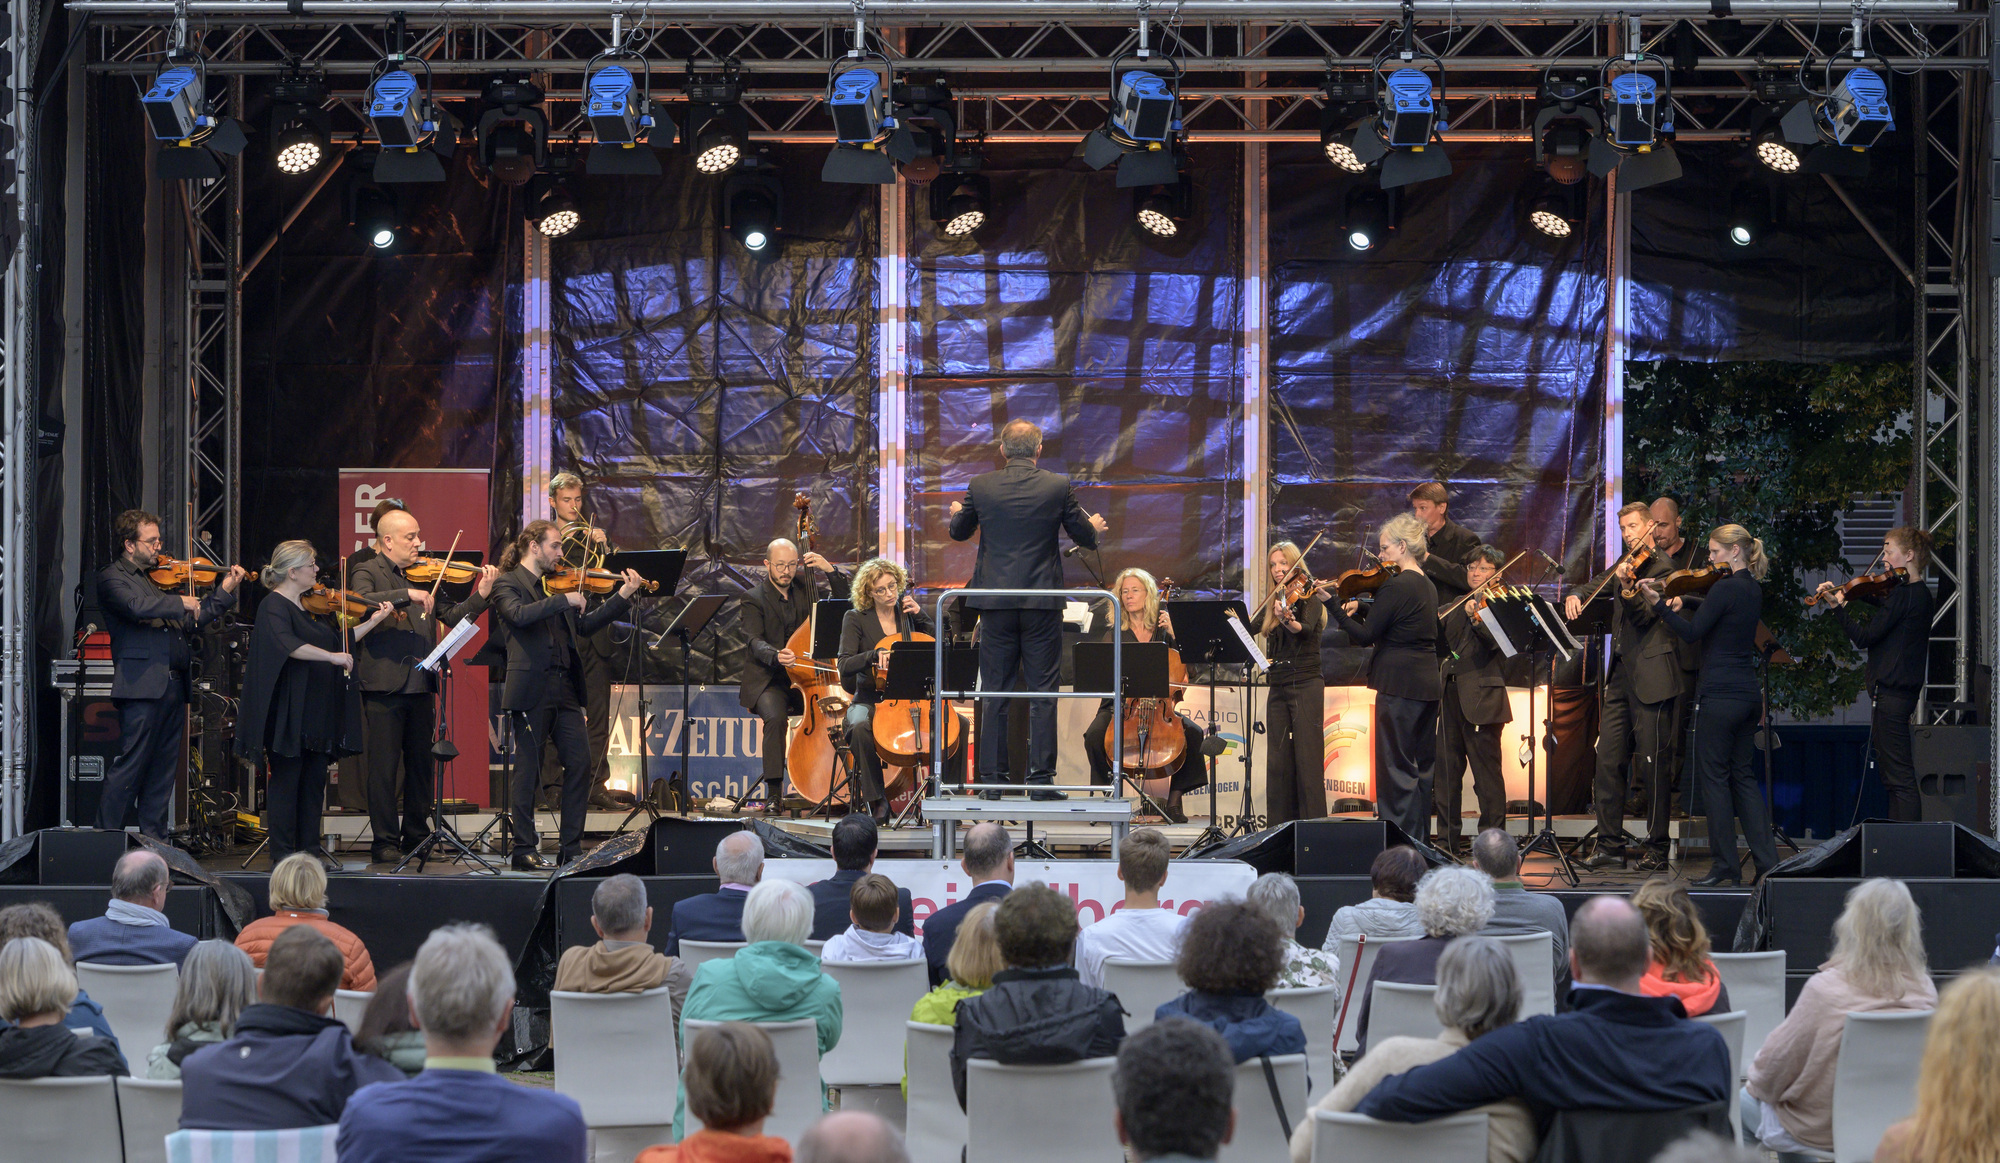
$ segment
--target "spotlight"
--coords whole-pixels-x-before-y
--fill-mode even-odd
[[[326,97],[323,77],[294,70],[276,82],[272,90],[271,135],[273,160],[280,173],[297,176],[315,170],[330,152],[331,118],[322,107]]]
[[[431,98],[429,64],[418,59],[427,74],[421,87],[411,73],[397,66],[381,73],[370,83],[368,117],[382,146],[374,167],[374,179],[380,183],[429,183],[445,181],[443,161],[452,158],[457,147],[458,125],[449,112]]]
[[[1374,104],[1372,87],[1364,82],[1341,82],[1328,77],[1322,88],[1323,103],[1320,112],[1320,137],[1323,153],[1328,162],[1349,173],[1366,172],[1367,166],[1358,156],[1355,149],[1356,134],[1362,129],[1365,111]]]
[[[884,74],[873,67],[856,64],[843,70],[829,74],[824,99],[834,120],[836,144],[823,163],[822,180],[835,183],[888,185],[895,183],[897,172],[893,159],[881,148],[880,138],[897,124],[889,106],[890,86]]]
[[[1557,240],[1570,238],[1584,221],[1583,187],[1579,184],[1565,183],[1552,178],[1546,189],[1528,203],[1526,218],[1529,226],[1537,233]]]
[[[724,63],[723,73],[718,77],[691,78],[684,88],[689,101],[689,123],[682,138],[693,156],[697,171],[706,174],[721,174],[736,167],[749,150],[749,127],[747,114],[740,105],[742,90],[736,61],[732,58]]]
[[[990,182],[984,175],[974,172],[982,160],[977,154],[961,151],[958,156],[958,165],[953,172],[942,172],[931,182],[929,190],[929,210],[931,219],[946,237],[965,238],[975,234],[991,219],[993,202]]]
[[[1175,61],[1171,80],[1143,68],[1118,72],[1118,65],[1129,58],[1147,62],[1148,53],[1122,54],[1112,62],[1111,109],[1106,125],[1085,135],[1081,149],[1084,162],[1098,171],[1117,161],[1117,186],[1121,188],[1169,184],[1176,180],[1178,169],[1174,148],[1181,133],[1177,97],[1181,66]]]
[[[1805,94],[1778,121],[1784,143],[1796,147],[1800,157],[1799,172],[1856,177],[1866,176],[1869,170],[1867,151],[1895,126],[1888,88],[1877,70],[1856,64],[1834,85],[1833,61],[1826,61],[1822,82],[1830,91],[1816,92],[1805,83],[1809,61],[1801,60],[1796,91]],[[1856,52],[1855,57],[1866,60],[1866,54]]]
[[[1749,247],[1755,244],[1775,222],[1776,186],[1769,182],[1752,180],[1740,183],[1732,190],[1724,223],[1724,235],[1735,247]]]
[[[1347,243],[1352,250],[1365,252],[1372,249],[1382,241],[1393,227],[1393,192],[1360,184],[1349,190],[1344,201],[1344,229]]]
[[[236,156],[247,146],[247,134],[239,120],[216,117],[204,95],[205,61],[195,57],[193,65],[171,63],[155,76],[152,86],[141,96],[141,104],[160,147],[155,156],[155,173],[159,179],[220,179],[224,172],[222,158]]]
[[[564,179],[538,174],[530,183],[524,203],[529,219],[545,237],[558,238],[570,234],[581,224],[582,216]]]
[[[624,50],[611,50],[594,58],[586,70],[584,111],[596,139],[586,155],[586,169],[593,175],[659,176],[662,171],[655,149],[672,145],[678,128],[662,106],[650,97],[650,61]],[[628,68],[613,63],[599,68],[599,62],[618,55],[633,56],[645,63],[644,84],[641,89]]]
[[[1534,124],[1535,162],[1556,182],[1568,185],[1580,182],[1587,173],[1587,157],[1591,139],[1602,131],[1602,118],[1588,103],[1597,91],[1594,74],[1582,71],[1560,71],[1552,69],[1544,73],[1540,89],[1544,104],[1537,112]]]
[[[1192,224],[1192,184],[1183,172],[1175,182],[1133,189],[1134,224],[1145,234],[1161,239],[1175,239],[1182,236]]]
[[[486,106],[475,128],[479,164],[505,185],[523,186],[547,164],[548,124],[539,106],[545,98],[542,88],[526,80],[496,78],[487,84],[483,97]]]
[[[1375,109],[1354,128],[1351,145],[1356,160],[1364,166],[1380,162],[1380,188],[1389,189],[1451,175],[1452,167],[1439,136],[1448,124],[1445,110],[1446,76],[1443,61],[1433,53],[1419,51],[1415,38],[1413,6],[1407,2],[1403,4],[1399,42],[1385,45],[1371,62],[1369,94]],[[1432,97],[1432,76],[1415,64],[1425,59],[1436,69],[1437,99]],[[1402,66],[1385,75],[1383,69],[1393,53]]]
[[[357,184],[349,192],[350,227],[370,248],[377,250],[389,250],[399,240],[402,224],[400,211],[393,192],[376,186]]]
[[[1590,140],[1588,171],[1599,178],[1616,172],[1620,192],[1630,192],[1680,178],[1683,169],[1669,139],[1674,131],[1670,74],[1664,59],[1649,53],[1635,53],[1605,61],[1600,68],[1598,94],[1603,129]],[[1649,61],[1663,69],[1660,82],[1638,69]],[[1613,78],[1609,70],[1616,64],[1626,69]]]
[[[1529,217],[1530,223],[1537,231],[1554,238],[1566,238],[1572,233],[1573,227],[1569,220],[1552,207],[1553,198],[1545,195],[1532,208]]]
[[[753,256],[765,259],[776,257],[778,238],[783,229],[783,186],[776,174],[754,162],[727,177],[723,189],[723,226]]]

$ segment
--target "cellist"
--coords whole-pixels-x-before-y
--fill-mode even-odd
[[[820,553],[808,551],[802,558],[794,542],[780,537],[769,543],[765,560],[766,577],[742,596],[741,608],[748,649],[739,685],[739,704],[757,715],[762,723],[762,799],[774,805],[781,801],[786,768],[788,718],[798,700],[786,669],[796,658],[786,644],[793,633],[810,618],[818,591],[815,578],[799,582],[800,567],[811,567],[838,579],[839,573]]]
[[[1159,588],[1153,577],[1144,569],[1128,568],[1118,573],[1111,588],[1120,602],[1119,627],[1125,641],[1142,643],[1161,641],[1174,648],[1175,642],[1171,616],[1161,608]],[[1169,820],[1176,823],[1187,822],[1181,804],[1184,794],[1207,783],[1201,748],[1204,736],[1202,729],[1184,714],[1176,715],[1187,740],[1180,764],[1174,771],[1163,808]],[[1105,740],[1112,723],[1113,705],[1109,698],[1100,701],[1098,712],[1084,733],[1084,746],[1089,759],[1093,785],[1112,784],[1112,760]],[[1110,640],[1108,631],[1102,640]]]
[[[886,665],[889,651],[874,649],[884,638],[900,635],[903,628],[899,619],[907,618],[912,632],[932,634],[932,619],[924,613],[913,595],[905,592],[909,583],[904,568],[880,556],[863,563],[856,570],[851,589],[852,608],[843,618],[837,664],[841,682],[852,697],[844,722],[855,764],[854,777],[859,796],[879,825],[889,820],[889,808],[873,731],[874,708],[880,697],[873,674],[878,664]]]

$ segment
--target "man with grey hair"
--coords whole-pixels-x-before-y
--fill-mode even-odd
[[[1001,428],[1000,441],[1006,467],[973,478],[963,498],[951,503],[951,539],[961,542],[980,532],[980,545],[969,589],[1056,590],[1063,586],[1063,563],[1057,533],[1065,530],[1077,545],[1094,549],[1107,524],[1101,515],[1084,513],[1068,477],[1037,468],[1043,433],[1034,423],[1016,418]],[[963,604],[980,612],[979,644],[980,686],[987,691],[1012,690],[1017,669],[1024,672],[1028,692],[1055,692],[1060,682],[1062,598],[970,595]],[[1027,779],[1033,800],[1065,799],[1053,787],[1057,754],[1055,699],[1031,698]],[[979,749],[978,781],[997,784],[1009,773],[1005,752],[1007,699],[988,699],[983,709],[981,739],[999,741]],[[995,790],[982,793],[991,800],[1000,798]]]
[[[819,573],[799,577],[803,566],[825,574],[834,596],[846,592],[845,577],[818,552],[801,553],[790,540],[780,538],[769,542],[764,563],[766,576],[740,597],[740,617],[748,648],[739,680],[739,704],[757,715],[762,722],[762,797],[773,806],[780,802],[786,770],[785,761],[789,715],[803,708],[785,669],[796,659],[787,642],[811,618],[818,593]]]
[[[631,874],[620,874],[601,880],[591,895],[592,925],[601,940],[590,946],[573,946],[563,952],[553,986],[557,992],[636,993],[668,986],[674,1013],[678,1015],[692,977],[684,959],[662,955],[648,943],[653,914],[643,880]]]
[[[867,1111],[840,1111],[823,1116],[801,1136],[793,1156],[794,1163],[911,1163],[902,1135],[878,1115]]]
[[[180,964],[197,942],[197,937],[174,930],[163,911],[171,885],[168,863],[158,853],[143,848],[127,851],[114,865],[111,881],[111,897],[104,915],[70,924],[67,935],[74,961],[113,965]]]
[[[516,986],[508,956],[485,926],[455,923],[433,931],[418,951],[408,982],[410,1013],[426,1039],[425,1069],[414,1078],[364,1087],[351,1098],[340,1118],[336,1153],[346,1163],[397,1163],[418,1158],[430,1163],[585,1163],[586,1129],[576,1100],[556,1092],[517,1085],[498,1076],[492,1055],[511,1020]]]
[[[1273,872],[1260,875],[1245,893],[1246,901],[1270,915],[1279,925],[1286,938],[1285,963],[1276,988],[1288,989],[1339,986],[1339,957],[1333,950],[1305,947],[1295,940],[1298,926],[1303,922],[1305,913],[1296,881],[1284,872]]]
[[[1568,969],[1568,918],[1563,903],[1552,896],[1527,891],[1520,878],[1520,856],[1514,838],[1501,828],[1482,830],[1472,841],[1471,853],[1474,866],[1492,878],[1494,905],[1492,917],[1481,933],[1492,936],[1514,936],[1535,933],[1550,934],[1557,1001],[1566,997],[1570,983]]]
[[[743,941],[742,917],[745,902],[752,888],[760,881],[764,856],[763,842],[755,832],[745,829],[730,832],[718,843],[712,865],[721,883],[718,892],[690,897],[674,903],[665,949],[669,956],[678,956],[680,940],[687,939],[706,941]]]
[[[1362,1050],[1366,1052],[1373,987],[1379,981],[1434,985],[1437,961],[1453,939],[1479,932],[1492,918],[1494,895],[1490,878],[1483,872],[1455,864],[1432,869],[1419,882],[1414,903],[1426,936],[1415,940],[1386,943],[1380,948],[1360,998],[1357,1037]]]
[[[1014,874],[1014,861],[1011,840],[1005,828],[997,822],[983,821],[967,831],[962,848],[961,868],[971,883],[965,897],[933,912],[925,923],[923,941],[932,987],[940,986],[947,979],[946,964],[960,924],[973,907],[985,901],[998,901],[1011,891]],[[956,886],[947,883],[948,891]]]

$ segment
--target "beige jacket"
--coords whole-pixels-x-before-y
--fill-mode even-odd
[[[1866,995],[1851,985],[1840,968],[1829,964],[1807,980],[1789,1015],[1767,1038],[1748,1071],[1747,1088],[1754,1097],[1773,1106],[1784,1129],[1801,1145],[1824,1151],[1832,1151],[1831,1122],[1834,1081],[1846,1013],[1927,1010],[1936,1008],[1937,993],[1930,979],[1906,984],[1900,996],[1885,998]]]
[[[1393,1036],[1373,1046],[1347,1073],[1345,1078],[1315,1104],[1315,1109],[1338,1112],[1352,1111],[1382,1080],[1447,1057],[1468,1044],[1468,1038],[1458,1029],[1445,1029],[1436,1040]],[[1474,1109],[1489,1114],[1488,1163],[1524,1163],[1535,1156],[1538,1144],[1535,1122],[1527,1106],[1516,1098]],[[1310,1163],[1314,1141],[1310,1111],[1291,1136],[1290,1148],[1293,1163]]]
[[[684,960],[665,956],[644,942],[610,943],[601,940],[593,945],[570,947],[561,957],[553,990],[565,992],[605,993],[643,992],[664,985],[669,988],[675,1030],[679,1029],[679,1015],[693,977]]]

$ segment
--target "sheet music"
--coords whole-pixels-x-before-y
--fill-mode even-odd
[[[423,661],[418,664],[417,669],[435,671],[441,662],[454,656],[478,631],[476,619],[466,618],[455,624],[445,637]]]
[[[1270,666],[1268,659],[1257,645],[1232,608],[1225,618],[1262,675],[1268,673]]]

